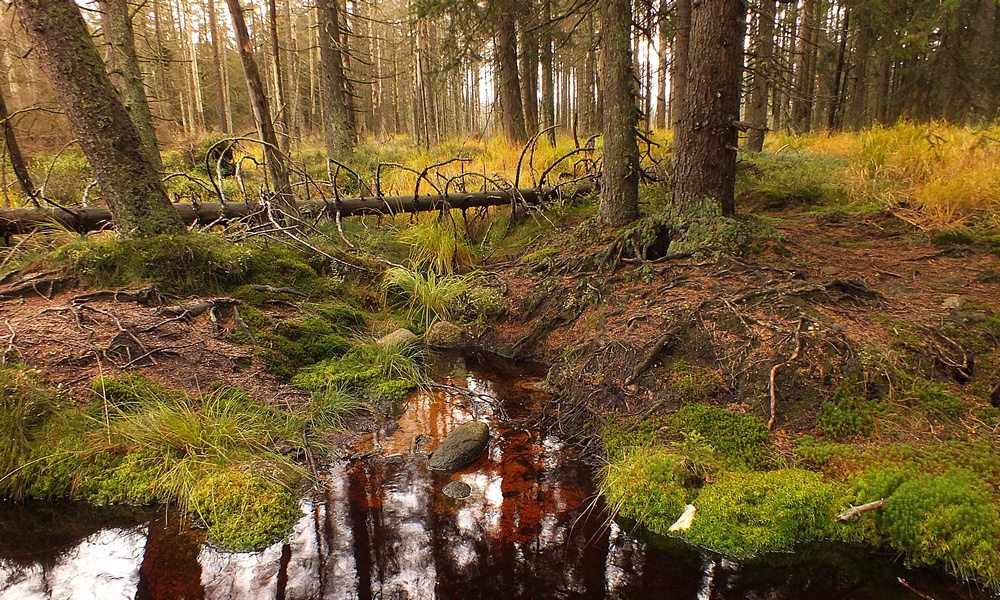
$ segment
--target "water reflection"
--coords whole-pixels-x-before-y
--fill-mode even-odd
[[[916,587],[935,599],[988,597],[933,572],[904,571],[892,557],[841,545],[817,544],[800,548],[795,554],[774,556],[744,564],[726,561],[671,540],[643,540],[605,518],[599,507],[591,509],[594,492],[588,468],[581,464],[574,449],[557,437],[510,426],[534,407],[540,395],[529,385],[542,374],[526,366],[490,360],[490,369],[453,358],[437,377],[447,385],[414,395],[397,423],[371,435],[358,449],[367,458],[331,464],[322,475],[323,491],[302,503],[303,516],[288,541],[254,554],[228,554],[203,544],[198,531],[179,532],[177,520],[156,519],[146,527],[115,526],[54,538],[28,550],[0,539],[0,598],[219,598],[345,599],[514,598],[665,598],[719,600],[752,598],[899,599],[914,597],[895,578],[903,574]],[[456,475],[426,471],[426,453],[457,425],[473,419],[489,421],[493,435],[488,451],[476,462]],[[473,494],[465,500],[448,499],[440,491],[452,479],[470,484]],[[0,513],[0,535],[16,530]]]

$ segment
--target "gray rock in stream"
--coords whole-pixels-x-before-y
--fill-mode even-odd
[[[470,485],[462,481],[455,480],[457,481],[452,481],[443,487],[442,492],[444,495],[454,499],[463,499],[467,498],[471,495],[472,489]]]
[[[490,432],[487,424],[480,422],[470,422],[462,425],[453,430],[432,453],[427,461],[427,465],[430,470],[445,471],[454,471],[470,464],[477,459],[486,447],[490,438]]]

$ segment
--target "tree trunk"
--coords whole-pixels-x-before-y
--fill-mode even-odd
[[[222,54],[220,50],[220,39],[218,29],[218,20],[214,0],[207,0],[207,9],[210,28],[212,55],[217,88],[218,120],[220,131],[226,134],[230,134],[227,94]]]
[[[551,0],[542,0],[542,20],[543,26],[541,38],[541,50],[540,54],[542,86],[541,95],[541,112],[542,128],[548,130],[545,136],[550,146],[555,147],[556,143],[555,120],[555,99],[553,61],[551,9]]]
[[[673,63],[671,67],[671,105],[672,125],[674,132],[674,146],[676,147],[681,131],[681,123],[684,118],[687,101],[687,92],[692,10],[692,0],[676,0],[676,19]]]
[[[720,204],[723,215],[733,215],[738,133],[735,123],[739,118],[742,57],[746,10],[744,0],[701,0],[692,10],[690,50],[684,115],[679,124],[679,136],[675,141],[677,149],[673,194],[675,202],[686,202],[703,198],[711,198]]]
[[[849,119],[850,127],[856,131],[865,128],[869,123],[870,119],[866,117],[868,94],[868,67],[872,36],[871,28],[868,22],[867,15],[861,12],[861,18],[857,20],[857,39],[854,54],[854,76],[850,98]]]
[[[538,20],[536,12],[538,7],[533,0],[527,0],[522,8],[521,31],[520,78],[522,86],[522,97],[525,119],[526,133],[530,136],[538,132],[539,117],[538,104],[538,74],[539,52],[539,37],[535,28]]]
[[[277,206],[288,215],[297,216],[297,211],[292,194],[288,173],[271,120],[271,114],[258,67],[253,55],[252,43],[248,33],[240,0],[227,0],[233,23],[238,48],[247,84],[249,98],[258,131],[264,144],[264,156],[272,181]]]
[[[996,37],[998,5],[997,0],[978,0],[971,28],[970,50],[971,74],[973,75],[971,83],[971,99],[972,103],[970,115],[976,121],[993,120],[998,104],[995,87],[998,66],[995,62],[999,48]]]
[[[514,18],[515,8],[513,0],[501,0],[495,3],[498,13],[496,49],[497,76],[499,89],[501,119],[504,136],[508,143],[519,145],[524,144],[527,139],[526,127],[520,88]]]
[[[330,158],[340,160],[347,158],[353,150],[354,139],[348,124],[348,109],[345,96],[345,78],[339,40],[339,11],[335,0],[315,0],[318,14],[321,82],[321,96],[323,107],[323,117],[327,151]]]
[[[755,55],[753,81],[745,119],[750,127],[746,137],[746,149],[750,152],[762,152],[767,126],[767,108],[769,92],[769,86],[773,61],[774,39],[774,26],[776,7],[776,0],[760,0],[758,8],[756,40],[754,45]]]
[[[602,80],[604,103],[603,125],[604,147],[600,213],[604,224],[620,227],[639,218],[638,199],[639,157],[636,132],[639,116],[636,101],[630,44],[631,38],[631,0],[601,0],[601,50],[603,59]]]
[[[842,85],[844,77],[845,62],[846,58],[847,42],[850,24],[850,7],[844,8],[844,15],[841,28],[833,90],[833,99],[828,118],[827,125],[827,129],[831,131],[842,126],[842,121],[839,116],[843,102],[843,96],[845,95],[846,85]]]
[[[36,191],[17,142],[6,104],[2,89],[0,89],[0,126],[3,130],[3,139],[11,165],[20,186],[27,198],[34,199]]]
[[[51,82],[76,137],[89,161],[118,229],[126,235],[144,236],[185,231],[183,224],[170,204],[158,173],[142,151],[142,141],[128,114],[117,96],[77,5],[73,0],[16,0],[15,9],[43,68]]]
[[[669,15],[669,0],[660,0],[659,8],[658,35],[659,48],[656,92],[655,125],[657,129],[665,129],[667,124],[666,118],[667,110],[666,82],[669,63],[668,50],[672,36],[672,25]]]
[[[126,0],[102,0],[102,24],[108,49],[108,69],[113,82],[120,92],[125,108],[141,139],[143,153],[158,172],[163,170],[162,162],[158,148],[152,118],[147,99],[143,80],[134,43],[133,27],[128,5]]]
[[[278,27],[276,4],[275,0],[268,0],[268,16],[269,38],[272,49],[271,58],[271,64],[275,86],[276,106],[273,121],[277,132],[281,134],[279,141],[279,146],[282,152],[288,152],[289,138],[286,114],[287,110],[287,94],[281,57],[280,41]]]

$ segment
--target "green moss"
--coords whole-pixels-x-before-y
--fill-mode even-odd
[[[213,473],[197,482],[192,491],[189,506],[207,526],[209,539],[219,545],[236,551],[257,550],[271,544],[288,534],[301,515],[295,496],[286,488],[274,483],[255,473],[243,470],[228,469]]]
[[[22,365],[11,365],[0,369],[0,473],[7,475],[22,467],[30,458],[33,446],[37,440],[39,431],[50,418],[59,405],[59,398],[56,392],[42,382],[38,373]],[[0,489],[4,495],[18,497],[23,494],[23,486],[14,484],[13,480],[5,484],[0,481]]]
[[[671,365],[668,380],[669,387],[676,395],[679,401],[683,404],[701,403],[725,389],[725,383],[718,370],[689,363],[683,360],[677,360]]]
[[[962,407],[961,398],[949,392],[938,383],[927,381],[918,383],[910,392],[917,406],[931,414],[941,417],[956,417],[961,413]]]
[[[989,486],[966,470],[953,470],[939,476],[911,479],[900,483],[888,499],[879,516],[880,523],[894,547],[906,553],[908,561],[913,564],[929,564],[942,563],[959,576],[975,578],[994,587],[1000,584],[1000,512],[997,507],[997,496],[988,492]]]
[[[797,458],[806,464],[816,467],[828,466],[833,461],[854,455],[852,447],[846,444],[820,442],[811,436],[803,436],[795,440],[794,452]]]
[[[971,231],[963,227],[959,227],[939,232],[933,236],[933,244],[940,246],[971,245],[976,243],[977,239],[975,234]]]
[[[291,378],[300,368],[347,353],[354,346],[345,336],[355,333],[364,321],[363,315],[357,310],[347,305],[335,304],[308,305],[306,315],[300,319],[280,322],[274,327],[268,325],[261,314],[252,309],[246,310],[246,321],[255,332],[255,344],[259,355],[271,371],[287,379]]]
[[[834,438],[840,438],[861,437],[871,435],[874,425],[874,416],[867,399],[853,395],[845,389],[838,389],[834,394],[833,398],[823,403],[817,421],[817,428],[823,435]]]
[[[114,377],[98,377],[91,383],[91,388],[97,398],[96,402],[89,403],[92,410],[103,414],[108,410],[120,412],[134,412],[157,401],[166,402],[175,402],[182,401],[184,397],[183,393],[167,387],[152,380],[138,372],[124,372]]]
[[[665,533],[670,526],[680,515],[687,501],[688,492],[683,488],[683,473],[679,467],[681,456],[661,451],[635,451],[607,466],[602,477],[602,485],[607,503],[618,514],[632,519],[656,532]]]
[[[342,356],[328,359],[302,369],[290,380],[291,384],[307,391],[320,392],[333,388],[344,390],[357,396],[373,399],[398,399],[419,385],[423,380],[420,350],[413,347],[395,346],[383,348],[373,345],[356,346]]]
[[[702,405],[688,405],[668,419],[668,428],[675,433],[696,431],[712,446],[716,449],[721,459],[732,467],[739,469],[762,469],[767,467],[770,462],[771,443],[766,426],[759,418],[752,415],[739,415],[728,410]]]
[[[602,441],[605,454],[610,461],[616,461],[631,453],[634,449],[645,448],[652,446],[664,424],[660,419],[654,417],[638,421],[631,419],[620,421],[612,415],[608,419],[602,431]]]
[[[155,283],[162,291],[183,294],[229,291],[248,283],[294,288],[313,297],[330,295],[342,290],[342,281],[334,277],[325,277],[319,264],[313,265],[306,259],[289,249],[252,243],[240,244],[230,242],[220,235],[200,234],[196,235],[165,235],[142,238],[88,238],[68,244],[54,252],[53,260],[67,262],[90,285],[101,288],[113,288]]]
[[[828,537],[833,529],[834,505],[835,496],[833,486],[822,481],[820,474],[796,469],[787,469],[762,473],[726,473],[715,482],[703,488],[695,503],[698,509],[693,525],[685,537],[692,542],[732,556],[744,557],[761,552],[790,550],[796,542]]]

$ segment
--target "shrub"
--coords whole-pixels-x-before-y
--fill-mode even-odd
[[[421,273],[394,266],[385,273],[383,287],[387,304],[401,304],[407,308],[407,318],[414,322],[421,328],[426,328],[436,319],[448,319],[456,307],[455,303],[468,286],[468,279],[453,275],[439,276],[432,271]]]
[[[411,248],[411,262],[416,270],[429,270],[438,275],[452,275],[457,271],[475,264],[476,257],[472,245],[464,233],[458,230],[451,220],[442,220],[435,214],[421,219],[418,223],[404,230],[398,239]]]
[[[343,356],[326,360],[300,370],[291,380],[292,385],[311,392],[326,392],[332,388],[361,397],[396,400],[418,386],[423,380],[420,349],[402,346],[379,347],[373,344],[357,346]]]

